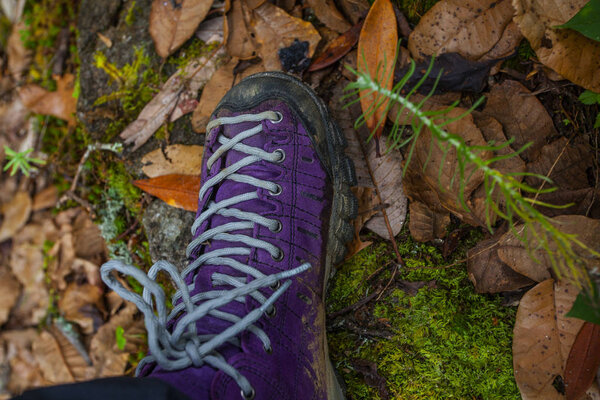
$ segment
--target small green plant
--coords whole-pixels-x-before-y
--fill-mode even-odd
[[[484,152],[493,154],[511,144],[512,139],[505,143],[482,146],[472,146],[467,144],[462,137],[445,130],[445,126],[464,117],[479,105],[483,98],[478,101],[467,111],[457,116],[450,117],[449,113],[457,107],[458,101],[443,110],[424,110],[423,105],[433,95],[436,85],[419,103],[411,101],[411,97],[425,81],[432,69],[434,60],[432,60],[427,71],[419,82],[404,95],[403,89],[417,67],[413,61],[407,73],[390,91],[381,86],[380,82],[386,82],[388,78],[376,74],[375,79],[369,71],[356,71],[351,69],[357,77],[356,81],[349,84],[346,89],[352,92],[348,96],[369,96],[376,94],[378,100],[355,122],[358,128],[380,107],[399,107],[398,115],[389,136],[390,148],[408,147],[406,158],[405,171],[411,160],[416,143],[425,128],[432,134],[431,146],[438,146],[444,155],[443,160],[450,149],[455,150],[458,167],[452,180],[459,183],[459,199],[464,209],[469,210],[465,200],[465,184],[473,171],[482,171],[484,176],[483,184],[485,189],[486,223],[489,231],[493,231],[492,222],[498,217],[508,222],[511,231],[525,245],[534,260],[534,252],[541,249],[545,251],[558,278],[567,276],[577,285],[587,292],[591,292],[591,282],[583,261],[582,253],[595,258],[600,256],[597,252],[589,248],[574,235],[562,232],[554,221],[538,210],[537,206],[557,208],[564,208],[570,205],[553,205],[538,200],[537,195],[552,192],[557,188],[531,187],[519,179],[526,176],[534,176],[546,183],[552,183],[548,177],[526,172],[503,173],[491,166],[495,162],[516,156],[529,147],[529,144],[516,151],[506,155],[496,155],[490,158],[484,158],[480,155]],[[405,109],[413,115],[410,121],[411,130],[406,130],[398,119]],[[445,163],[441,161],[437,179],[442,175],[442,169]],[[374,131],[385,121],[379,121]],[[356,98],[350,105],[360,100]]]
[[[115,336],[116,344],[119,350],[123,351],[125,348],[127,341],[127,340],[124,335],[124,328],[121,326],[117,326],[116,330],[115,331]]]
[[[10,169],[11,170],[10,174],[11,176],[15,175],[20,170],[25,176],[29,176],[30,172],[36,169],[32,164],[44,165],[45,161],[41,159],[32,157],[30,155],[33,151],[33,149],[28,149],[21,152],[17,152],[11,149],[7,146],[4,146],[6,157],[8,161],[3,170],[6,171]]]
[[[600,105],[600,93],[596,93],[589,90],[585,90],[587,91],[582,92],[578,99],[581,102],[586,105],[593,105],[597,104]],[[594,127],[596,129],[600,128],[600,113],[598,113],[595,120]]]

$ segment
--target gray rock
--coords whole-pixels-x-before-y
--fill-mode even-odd
[[[187,262],[185,250],[192,237],[190,230],[195,218],[194,213],[169,206],[161,200],[155,199],[145,211],[142,221],[148,238],[150,254],[153,262],[160,260],[166,260],[174,264],[181,270],[185,267]]]

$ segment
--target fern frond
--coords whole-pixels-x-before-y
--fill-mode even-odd
[[[541,250],[546,254],[558,279],[567,275],[577,286],[589,288],[591,284],[581,254],[594,257],[600,257],[599,253],[587,246],[574,235],[560,231],[557,221],[544,215],[536,207],[566,208],[571,205],[555,205],[537,200],[537,195],[552,192],[557,188],[534,188],[520,180],[525,177],[534,177],[551,184],[549,177],[527,172],[516,172],[504,173],[492,167],[493,163],[518,156],[530,143],[509,154],[483,157],[482,154],[492,154],[511,145],[514,139],[500,144],[491,144],[484,146],[472,146],[467,144],[462,137],[444,129],[448,125],[465,117],[481,104],[483,96],[466,111],[457,116],[448,116],[457,107],[458,102],[440,110],[423,110],[425,103],[434,93],[436,86],[423,98],[416,102],[411,99],[433,68],[433,58],[427,72],[408,93],[403,94],[406,84],[417,69],[413,60],[407,73],[391,90],[383,87],[367,71],[357,71],[350,69],[357,77],[356,81],[349,84],[346,89],[365,96],[372,96],[378,99],[356,122],[355,128],[362,126],[381,104],[385,103],[388,110],[395,105],[399,109],[390,133],[388,151],[408,146],[404,174],[413,157],[416,144],[425,127],[432,135],[431,149],[435,143],[442,152],[442,161],[437,174],[441,189],[442,166],[450,149],[455,149],[457,168],[451,178],[450,188],[458,181],[458,199],[463,208],[468,209],[465,197],[465,185],[475,171],[483,172],[483,184],[485,196],[485,219],[488,230],[493,231],[493,222],[498,218],[507,221],[511,232],[522,242],[533,259],[537,259],[534,253]],[[407,138],[402,137],[404,130],[400,125],[409,125],[412,129]],[[409,113],[408,121],[399,119],[405,110]],[[533,193],[535,197],[525,197],[522,193]],[[429,152],[424,164],[423,169],[431,158]],[[378,127],[386,121],[378,121]]]

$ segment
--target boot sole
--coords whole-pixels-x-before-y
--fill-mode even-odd
[[[353,239],[354,232],[351,221],[357,217],[358,203],[350,188],[357,184],[353,162],[346,155],[344,151],[347,145],[345,137],[331,116],[325,104],[308,85],[296,78],[281,72],[265,72],[249,76],[243,80],[218,104],[217,109],[223,106],[233,110],[246,108],[250,102],[258,104],[275,96],[293,105],[292,109],[299,110],[296,115],[303,123],[310,135],[317,153],[333,184],[333,192],[332,209],[329,224],[329,233],[325,264],[323,300],[325,297],[328,280],[334,271],[333,266],[343,260],[346,253],[346,244]],[[344,400],[345,396],[329,357],[327,342],[325,338],[324,348],[327,360],[326,375],[328,400]],[[260,88],[268,87],[269,97],[256,96]],[[320,120],[316,121],[305,116],[316,114],[320,115]],[[244,90],[233,90],[240,85]],[[253,97],[251,102],[249,96]]]

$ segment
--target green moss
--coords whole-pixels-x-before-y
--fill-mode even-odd
[[[113,100],[119,100],[125,114],[125,120],[130,119],[133,114],[137,114],[154,96],[158,92],[163,80],[160,74],[155,72],[150,67],[150,57],[145,53],[144,48],[134,47],[134,59],[131,63],[125,64],[122,68],[118,68],[115,64],[109,62],[105,54],[98,52],[94,55],[94,62],[96,67],[103,70],[110,78],[113,84],[116,85],[116,90],[108,95],[102,96],[96,100],[95,105],[100,105]]]
[[[23,43],[26,48],[32,51],[32,63],[29,69],[29,79],[39,84],[49,90],[55,90],[55,83],[52,77],[52,67],[56,53],[59,33],[65,28],[75,32],[77,9],[80,2],[69,0],[42,0],[34,2],[27,2],[23,18],[26,28],[20,32]],[[66,63],[67,70],[76,68],[78,64],[77,52],[72,50]],[[75,35],[71,35],[69,47],[75,48]]]
[[[486,399],[519,399],[519,393],[513,378],[511,341],[516,309],[501,306],[501,297],[477,294],[468,279],[465,266],[460,264],[451,268],[437,268],[453,262],[444,260],[436,246],[414,242],[405,231],[398,244],[407,267],[399,272],[399,278],[408,281],[435,281],[434,288],[424,287],[412,296],[392,286],[378,302],[371,302],[361,314],[369,316],[368,329],[382,329],[390,333],[391,339],[376,339],[359,336],[347,330],[336,330],[328,335],[331,354],[335,364],[342,373],[348,387],[349,399],[379,399],[377,390],[367,385],[361,375],[353,370],[352,359],[366,359],[378,364],[378,373],[386,379],[388,388],[395,398],[410,399],[446,398],[451,399],[479,398]],[[372,288],[363,279],[393,259],[390,244],[379,242],[362,251],[341,266],[331,283],[328,299],[330,312],[352,304],[367,295]],[[461,259],[467,249],[482,233],[474,229],[455,253],[455,260]],[[387,282],[389,271],[377,279]]]
[[[207,56],[221,44],[217,42],[207,43],[195,38],[190,40],[188,44],[180,49],[167,59],[167,64],[174,66],[178,69],[186,67],[191,61],[203,56]]]
[[[128,7],[127,13],[125,18],[125,22],[127,26],[131,26],[135,21],[136,15],[137,14],[136,1],[133,1],[129,8]]]

